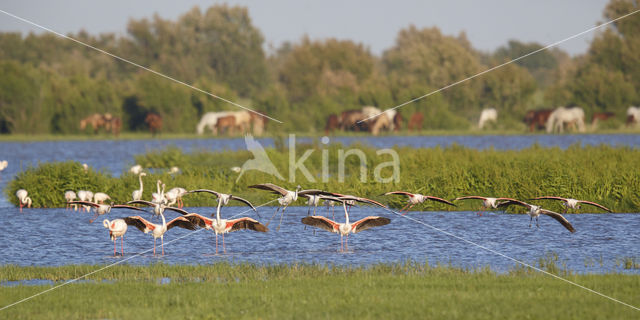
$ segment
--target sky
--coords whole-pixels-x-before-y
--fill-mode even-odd
[[[602,12],[609,0],[543,0],[539,1],[505,0],[486,0],[482,1],[466,0],[440,1],[396,0],[391,1],[335,0],[318,1],[298,0],[275,0],[271,1],[249,0],[227,1],[175,0],[139,1],[129,0],[91,1],[83,0],[1,0],[0,9],[65,34],[83,29],[93,34],[110,32],[125,36],[127,21],[132,18],[139,19],[157,14],[166,19],[175,19],[196,5],[203,9],[215,4],[224,3],[248,7],[253,23],[265,35],[265,49],[276,47],[285,41],[298,41],[306,34],[312,39],[334,38],[351,40],[364,44],[376,55],[393,46],[398,31],[412,24],[419,28],[437,26],[446,35],[457,35],[464,31],[474,48],[487,52],[492,51],[513,39],[547,45],[574,35],[605,21]],[[562,43],[559,47],[573,55],[585,53],[595,33],[590,33]],[[0,32],[15,31],[27,32],[41,30],[0,12]]]

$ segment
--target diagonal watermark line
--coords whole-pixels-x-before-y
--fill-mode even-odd
[[[109,268],[123,263],[152,251],[154,249],[148,249],[144,251],[125,259],[116,262],[101,268],[58,285],[43,291],[10,304],[0,308],[0,311],[2,311],[18,304],[25,302],[34,298],[77,281],[81,279]],[[207,229],[201,228],[187,234],[167,242],[168,245],[176,241],[183,239],[199,232]],[[276,200],[276,199],[262,204],[256,207],[257,208],[264,206]],[[253,209],[249,209],[244,211],[239,214],[242,214],[250,211]]]
[[[617,299],[594,290],[559,276],[536,267],[532,265],[482,245],[439,228],[422,221],[407,216],[388,208],[383,208],[386,210],[400,217],[402,217],[416,223],[423,225],[439,232],[487,251],[500,256],[534,270],[558,279],[585,290],[605,298],[621,304],[640,312],[640,308],[624,302]]]
[[[530,56],[558,45],[562,43],[580,36],[598,29],[630,16],[639,12],[639,9],[609,21],[576,34],[569,37],[553,43],[542,48],[535,50],[524,55],[491,68],[466,78],[450,84],[441,88],[405,102],[401,104],[369,117],[359,121],[356,123],[361,123],[379,116],[391,110],[394,110],[406,105],[417,101],[452,87],[477,77],[492,71]]]
[[[149,68],[116,55],[71,37],[63,34],[41,25],[3,10],[0,8],[0,12],[19,20],[32,25],[61,37],[72,41],[112,57],[116,59],[132,65],[172,81],[188,87],[192,89],[228,103],[237,107],[280,123],[284,123],[281,121],[234,102],[214,94],[191,85],[161,73]]]

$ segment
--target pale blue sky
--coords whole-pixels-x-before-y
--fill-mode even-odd
[[[124,0],[97,1],[77,0],[48,1],[44,0],[2,0],[0,4],[1,9],[63,33],[74,32],[84,29],[91,33],[110,32],[125,35],[127,21],[131,18],[151,17],[155,12],[165,18],[174,19],[196,5],[205,8],[216,3],[247,6],[254,23],[263,33],[267,44],[276,46],[285,41],[298,41],[305,33],[314,39],[333,37],[361,42],[370,48],[373,53],[379,54],[393,45],[397,32],[411,24],[421,27],[437,26],[446,34],[455,35],[464,30],[475,48],[488,52],[504,44],[511,38],[527,42],[535,41],[545,45],[563,39],[592,27],[604,20],[602,13],[608,0],[524,1],[472,0],[438,1],[396,0],[392,1],[336,0],[319,1],[295,0],[254,1],[250,0],[227,1],[173,0],[146,1]],[[594,33],[590,33],[564,43],[559,47],[573,54],[585,53]],[[28,31],[37,29],[0,12],[0,31]]]

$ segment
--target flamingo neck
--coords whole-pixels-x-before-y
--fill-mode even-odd
[[[162,228],[163,232],[166,231],[167,227],[166,221],[164,216],[165,215],[161,213],[160,215],[162,220]]]
[[[222,201],[218,201],[218,205],[216,211],[216,220],[219,225],[221,222],[221,218],[220,213],[221,209]]]
[[[349,217],[345,202],[343,202],[343,206],[345,213],[345,224],[349,225]]]
[[[142,175],[139,175],[139,180],[141,194],[143,191],[143,186]]]

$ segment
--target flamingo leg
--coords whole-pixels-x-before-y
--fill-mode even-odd
[[[274,213],[265,226],[268,227],[270,223],[273,219],[279,210],[280,208],[279,206]]]
[[[538,229],[539,227],[539,217],[536,217],[536,225]]]
[[[481,206],[476,213],[477,216],[482,216],[482,214],[486,208],[483,206]]]
[[[161,242],[162,254],[164,257],[165,252],[164,254],[163,240],[163,236],[161,236]]]
[[[225,235],[223,232],[222,236],[223,248],[223,253],[226,253],[225,239]]]
[[[533,217],[531,215],[530,218],[530,222],[529,227],[531,227],[531,225]]]
[[[406,215],[410,209],[414,206],[414,204],[410,204],[408,208],[406,210],[402,215]]]
[[[22,213],[23,204],[21,202],[19,206],[20,208],[20,213]]]
[[[340,236],[341,248],[340,252],[344,252],[343,239],[343,235],[341,234]]]
[[[115,237],[113,241],[114,243],[114,258],[116,255],[116,241]]]
[[[217,232],[215,236],[216,240],[216,255],[218,255],[218,236]]]
[[[153,254],[155,257],[156,253],[156,239],[154,236],[154,243]]]
[[[99,215],[97,212],[96,213],[92,219],[91,218],[90,222],[91,224],[94,220],[95,222],[95,220]]]
[[[409,208],[410,203],[408,203],[408,204],[404,206],[404,207],[399,210],[399,212],[400,212],[404,211],[408,206]]]
[[[345,251],[348,252],[348,240],[349,234],[347,234],[345,238]]]
[[[284,207],[283,208],[281,212],[281,215],[279,223],[277,229],[276,227],[276,231],[279,231],[280,227],[282,223],[284,212],[286,208],[286,206]]]
[[[121,239],[121,255],[124,256],[124,236],[122,236]]]

